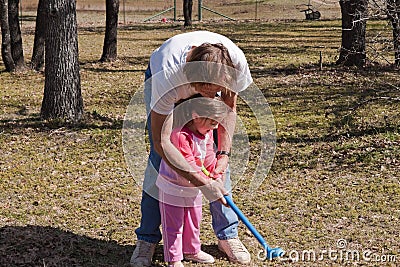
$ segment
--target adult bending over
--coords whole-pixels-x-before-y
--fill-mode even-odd
[[[231,262],[246,264],[250,262],[250,254],[238,238],[238,219],[235,213],[227,206],[223,196],[229,193],[231,189],[230,173],[228,167],[229,155],[236,119],[236,107],[237,93],[247,88],[253,81],[243,52],[227,37],[209,31],[197,31],[177,35],[167,40],[151,54],[149,66],[145,74],[145,87],[144,92],[148,121],[147,125],[150,139],[150,153],[143,184],[143,191],[141,205],[141,225],[135,230],[138,240],[130,261],[131,266],[150,266],[156,244],[160,242],[162,238],[160,230],[161,219],[159,210],[158,189],[155,184],[158,174],[161,158],[180,175],[199,188],[210,202],[210,210],[212,217],[212,225],[218,240],[218,246],[221,251],[225,252]],[[181,154],[171,142],[170,138],[173,127],[173,116],[168,116],[177,104],[197,94],[205,97],[214,98],[218,92],[222,100],[231,110],[225,120],[217,130],[218,149],[216,167],[209,177],[216,177],[223,176],[222,183],[212,179],[206,179],[201,173],[194,171]]]

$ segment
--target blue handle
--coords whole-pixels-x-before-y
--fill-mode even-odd
[[[280,248],[271,248],[264,239],[247,218],[241,211],[234,203],[232,199],[228,196],[225,195],[224,197],[228,205],[229,205],[239,218],[246,226],[256,238],[258,241],[266,251],[268,258],[270,259],[282,256],[285,252]]]

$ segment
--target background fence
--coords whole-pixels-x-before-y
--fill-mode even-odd
[[[201,16],[203,20],[226,20],[225,16],[238,20],[252,20],[256,19],[265,20],[274,20],[305,19],[305,14],[303,10],[307,9],[307,4],[311,4],[313,9],[318,10],[321,14],[321,19],[336,19],[340,18],[340,8],[337,0],[316,0],[312,1],[304,0],[246,0],[242,1],[238,0],[224,0],[220,1],[202,0]],[[151,19],[153,21],[172,21],[175,16],[177,20],[183,20],[183,13],[182,8],[184,0],[120,0],[120,22],[126,24],[143,21],[152,17],[157,14],[169,9],[169,11],[162,14]],[[105,0],[77,0],[77,7],[78,11],[105,12]],[[22,15],[30,14],[36,10],[38,0],[21,0]],[[199,19],[199,0],[193,0],[193,22]],[[173,8],[176,2],[176,9],[175,14]]]

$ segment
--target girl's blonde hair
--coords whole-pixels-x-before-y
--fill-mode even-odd
[[[179,127],[181,128],[193,119],[193,114],[196,113],[199,117],[211,119],[216,121],[220,123],[228,114],[229,110],[228,106],[218,98],[196,97],[183,102],[177,106],[174,110],[174,128]]]

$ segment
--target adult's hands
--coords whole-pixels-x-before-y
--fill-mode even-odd
[[[224,188],[224,184],[220,181],[217,181],[221,179],[216,179],[218,180],[210,180],[210,182],[203,186],[199,187],[199,188],[207,199],[210,201],[216,201],[216,200],[220,201],[223,205],[228,206],[228,205],[224,197],[224,195],[228,195],[228,191]]]

